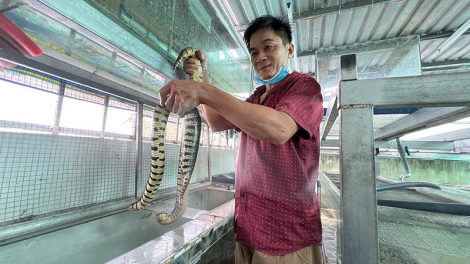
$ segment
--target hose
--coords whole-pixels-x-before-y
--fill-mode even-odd
[[[397,189],[412,187],[427,187],[437,189],[441,190],[440,189],[442,188],[438,185],[433,183],[427,182],[401,182],[399,183],[389,184],[387,185],[377,186],[376,189],[377,192],[386,190]]]
[[[463,216],[470,216],[470,205],[466,204],[450,203],[445,203],[423,202],[415,202],[405,201],[389,200],[377,199],[377,205],[382,206],[394,207],[421,211],[425,211],[439,213],[449,214]]]

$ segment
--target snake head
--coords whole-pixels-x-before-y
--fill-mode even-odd
[[[191,47],[186,47],[188,48],[183,49],[179,54],[175,62],[174,67],[174,71],[175,73],[180,63],[185,59],[192,56],[197,57],[196,54],[196,49],[195,49]]]

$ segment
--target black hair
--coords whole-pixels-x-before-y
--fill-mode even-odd
[[[290,24],[286,21],[282,19],[274,17],[270,15],[266,15],[259,17],[252,21],[249,25],[244,34],[243,38],[246,46],[249,50],[250,46],[250,40],[252,35],[256,32],[261,29],[273,29],[276,35],[278,35],[282,40],[284,45],[290,44],[292,41],[292,32]]]

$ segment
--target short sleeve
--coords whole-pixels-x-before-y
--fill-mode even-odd
[[[286,113],[304,130],[297,133],[304,139],[309,139],[314,135],[318,133],[318,130],[323,118],[323,100],[320,86],[316,80],[312,77],[304,75],[297,80],[289,89],[285,90],[281,100],[277,104],[275,109]]]

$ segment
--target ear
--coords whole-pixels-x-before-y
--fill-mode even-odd
[[[290,42],[288,49],[288,58],[292,58],[294,54],[294,45],[291,43]]]

